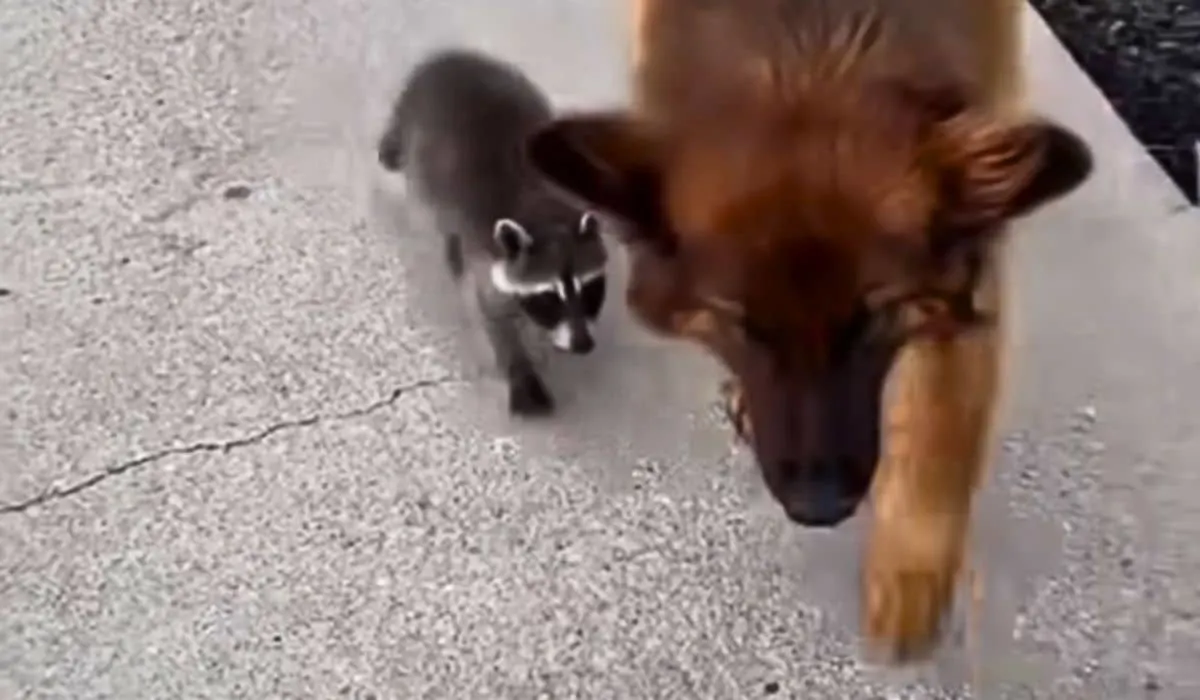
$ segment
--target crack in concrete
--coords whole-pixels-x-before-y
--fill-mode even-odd
[[[414,392],[448,385],[462,380],[454,375],[416,381],[393,389],[387,396],[365,406],[334,414],[315,414],[302,418],[277,422],[247,435],[222,441],[203,441],[163,449],[112,465],[103,470],[64,487],[52,486],[24,500],[0,505],[0,516],[21,513],[37,506],[68,498],[128,472],[151,465],[173,456],[183,456],[201,453],[228,453],[236,449],[257,445],[277,434],[285,431],[310,427],[325,423],[351,420],[367,416],[394,405],[403,397]]]

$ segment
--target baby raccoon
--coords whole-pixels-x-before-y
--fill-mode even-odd
[[[487,336],[509,387],[509,411],[521,415],[549,414],[555,405],[525,346],[523,327],[538,329],[558,350],[578,354],[590,353],[596,344],[591,329],[605,302],[607,254],[596,215],[565,202],[526,164],[525,141],[532,131],[550,121],[553,115],[548,97],[515,66],[469,50],[449,48],[427,58],[414,69],[393,108],[388,126],[378,145],[378,160],[386,170],[404,173],[409,191],[429,208],[444,240],[446,262],[452,274],[474,297]]]

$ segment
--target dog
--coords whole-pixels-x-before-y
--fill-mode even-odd
[[[1007,315],[1004,264],[1009,223],[1075,191],[1090,175],[1094,163],[1089,146],[1069,128],[1024,110],[1021,104],[1020,33],[1022,2],[1013,0],[634,0],[633,107],[562,115],[527,140],[531,162],[564,193],[618,221],[632,263],[626,303],[645,327],[697,344],[717,357],[729,371],[728,398],[769,490],[791,520],[807,527],[832,527],[848,519],[870,493],[874,512],[863,568],[864,632],[879,655],[897,662],[923,659],[936,647],[962,571],[974,494],[981,481],[1001,389]]]

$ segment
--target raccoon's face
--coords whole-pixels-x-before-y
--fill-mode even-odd
[[[582,354],[590,353],[596,347],[592,327],[601,312],[605,301],[607,253],[600,235],[598,218],[586,211],[572,222],[538,227],[524,225],[512,219],[499,219],[494,226],[494,236],[503,257],[491,267],[492,283],[498,291],[512,296],[524,313],[533,323],[547,332],[553,345],[561,351]]]

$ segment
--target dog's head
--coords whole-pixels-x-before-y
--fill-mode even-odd
[[[1077,188],[1091,172],[1091,153],[1081,139],[1064,127],[1038,117],[1007,121],[952,98],[954,93],[900,90],[892,88],[801,103],[784,113],[745,108],[728,118],[677,120],[669,130],[620,112],[567,115],[542,130],[529,141],[530,159],[549,181],[620,222],[634,267],[627,300],[636,316],[659,332],[696,341],[716,355],[739,380],[753,430],[751,442],[766,483],[794,521],[818,527],[836,524],[853,514],[871,485],[880,452],[881,395],[892,362],[902,344],[922,334],[955,335],[984,322],[973,303],[982,257],[1005,223]]]

